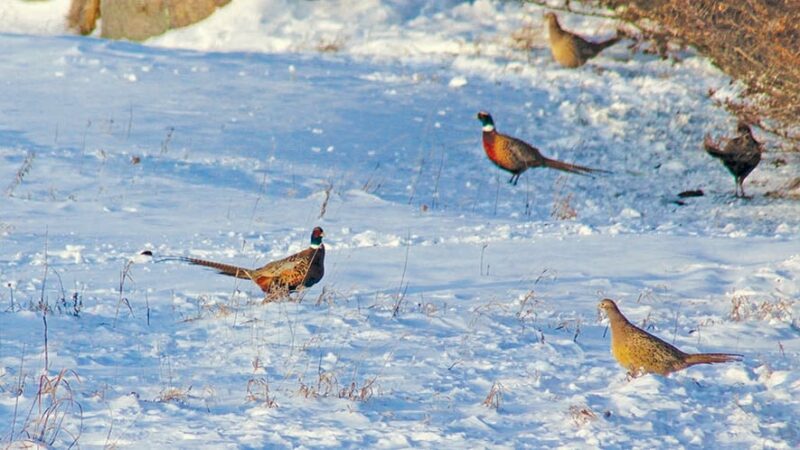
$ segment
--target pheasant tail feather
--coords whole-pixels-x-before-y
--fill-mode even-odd
[[[608,172],[606,171],[597,169],[593,169],[588,167],[572,164],[571,164],[556,160],[547,158],[544,158],[544,165],[551,168],[567,172],[584,175],[597,172]]]
[[[252,270],[240,267],[211,261],[188,257],[185,257],[180,259],[191,264],[203,266],[215,269],[222,274],[243,279],[252,279]]]
[[[689,354],[685,359],[686,367],[697,364],[706,364],[742,361],[743,355],[738,354],[716,353],[701,353],[699,354]]]
[[[597,54],[606,48],[615,44],[621,40],[621,38],[618,34],[617,36],[602,42],[591,43],[592,50],[594,54]]]
[[[704,148],[706,152],[713,156],[718,157],[722,154],[721,150],[718,144],[712,139],[710,135],[706,134],[703,142]]]

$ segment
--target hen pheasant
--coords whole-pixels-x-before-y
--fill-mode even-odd
[[[704,147],[707,153],[716,158],[720,159],[728,170],[734,176],[736,185],[736,191],[735,196],[745,198],[743,183],[745,179],[757,166],[761,160],[762,146],[753,136],[750,126],[744,122],[738,122],[737,129],[738,136],[728,141],[723,150],[720,145],[713,141],[709,134],[706,135],[704,141]]]
[[[249,279],[256,283],[265,294],[279,294],[285,292],[290,292],[313,286],[323,278],[325,250],[322,240],[324,234],[322,228],[316,226],[312,232],[310,246],[302,251],[282,259],[271,262],[257,269],[249,269],[211,261],[189,257],[182,257],[176,258],[182,261],[215,269],[222,274],[243,279]]]
[[[556,15],[551,12],[547,12],[544,16],[548,26],[550,46],[552,55],[557,62],[563,66],[570,68],[574,68],[582,66],[589,59],[593,58],[604,49],[618,42],[621,38],[617,36],[607,40],[599,42],[591,42],[575,34],[561,28]]]
[[[687,354],[672,345],[637,327],[627,320],[612,300],[605,299],[600,302],[599,307],[608,316],[611,329],[611,351],[616,360],[634,376],[647,373],[666,375],[693,365],[740,361],[743,356],[738,354],[714,353]]]
[[[508,182],[516,185],[520,175],[529,168],[546,167],[578,174],[586,174],[607,171],[571,164],[548,158],[542,155],[538,149],[519,139],[497,132],[492,116],[488,112],[482,111],[476,115],[482,124],[482,140],[484,149],[489,159],[500,168],[513,174]]]

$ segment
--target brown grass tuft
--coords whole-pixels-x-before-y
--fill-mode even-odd
[[[792,310],[795,303],[790,299],[784,298],[757,300],[751,300],[747,295],[737,294],[731,298],[731,310],[729,316],[732,321],[741,322],[748,320],[760,320],[764,321],[775,320],[790,322],[792,321]]]
[[[502,400],[504,389],[503,385],[498,382],[494,382],[489,392],[484,400],[483,399],[482,405],[497,410],[499,410]]]
[[[168,403],[166,402],[184,403],[188,398],[189,392],[191,389],[191,385],[188,389],[183,389],[175,387],[171,387],[165,388],[161,391],[156,399],[157,402]]]
[[[554,200],[551,212],[551,217],[557,220],[572,220],[576,219],[578,215],[576,210],[572,205],[573,193],[568,193],[565,195],[557,195]]]
[[[246,401],[259,403],[263,406],[270,409],[279,407],[275,397],[270,395],[269,384],[265,378],[252,378],[248,380],[247,387],[247,392]]]
[[[317,42],[316,46],[316,50],[321,53],[336,53],[342,50],[346,42],[345,38],[341,36],[336,36],[338,37],[327,39],[321,39]]]
[[[579,427],[585,425],[598,419],[597,414],[592,411],[588,406],[582,405],[572,405],[569,409],[570,415],[574,424]]]

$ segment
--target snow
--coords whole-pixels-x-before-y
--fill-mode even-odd
[[[775,140],[756,130],[771,149],[744,184],[751,200],[733,199],[733,178],[701,149],[702,137],[731,134],[736,121],[709,96],[709,89],[731,95],[730,80],[691,50],[666,61],[616,45],[579,70],[562,69],[549,57],[540,7],[513,2],[387,1],[308,2],[236,0],[203,22],[138,44],[67,35],[62,22],[69,2],[0,2],[3,94],[0,98],[0,259],[0,439],[14,448],[64,448],[76,439],[81,447],[157,448],[457,448],[628,447],[797,448],[800,444],[799,205],[763,195],[796,176],[797,155],[775,151]],[[603,297],[613,297],[630,320],[689,352],[742,352],[744,362],[694,367],[667,377],[648,375],[630,380],[609,352],[609,333],[595,306]],[[173,262],[154,262],[138,253],[193,256],[254,267],[304,248],[315,225],[325,228],[326,276],[296,302],[261,304],[262,294],[252,283]],[[594,178],[538,169],[523,174],[517,187],[486,159],[480,144],[479,109],[493,113],[498,129],[538,145],[546,156],[614,172]],[[614,21],[561,13],[566,26],[600,37],[614,33]],[[532,31],[532,49],[517,48],[511,36],[522,28]],[[704,197],[679,199],[678,192],[702,188]]]

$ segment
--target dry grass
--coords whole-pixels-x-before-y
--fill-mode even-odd
[[[555,330],[573,334],[573,342],[577,342],[578,338],[581,333],[581,328],[582,320],[579,318],[575,319],[571,319],[563,320],[555,327]]]
[[[522,50],[528,52],[528,53],[542,43],[544,38],[542,31],[542,27],[540,23],[536,23],[528,22],[511,34],[511,47],[518,50]]]
[[[334,392],[338,390],[338,379],[332,372],[321,370],[318,371],[318,377],[315,384],[306,384],[301,378],[300,383],[300,387],[298,391],[304,398],[312,398],[325,397],[329,396]]]
[[[377,379],[377,376],[365,379],[360,385],[355,381],[351,381],[350,384],[340,389],[337,397],[354,401],[366,402],[374,395],[374,385]]]
[[[558,176],[554,182],[553,197],[553,202],[550,214],[551,218],[558,220],[575,220],[578,216],[577,211],[572,203],[573,199],[573,193],[567,191],[568,176]]]
[[[335,53],[340,52],[346,43],[346,39],[342,36],[337,36],[332,38],[321,38],[317,43],[315,47],[318,52],[323,53]]]
[[[319,306],[323,304],[330,306],[335,305],[335,300],[337,296],[337,293],[331,290],[329,290],[327,286],[323,286],[321,291],[316,301],[315,306]]]
[[[9,185],[6,190],[6,194],[8,197],[12,197],[16,189],[23,181],[25,177],[31,170],[33,161],[35,157],[35,152],[28,152],[16,174],[14,179]]]
[[[191,391],[191,386],[185,389],[174,387],[169,387],[165,388],[161,391],[156,399],[157,402],[168,403],[166,402],[185,403],[189,396],[189,392]]]
[[[341,385],[338,378],[334,372],[319,369],[316,383],[307,384],[301,378],[298,393],[305,398],[311,398],[328,397],[334,395],[341,399],[346,399],[352,401],[365,402],[372,398],[375,392],[375,386],[378,376],[366,378],[359,382],[356,378],[355,370],[349,383]]]
[[[731,299],[731,310],[729,316],[732,321],[739,322],[750,320],[759,320],[763,321],[776,320],[786,322],[792,322],[792,310],[795,303],[790,299],[784,298],[757,300],[752,300],[746,295],[736,294]]]
[[[324,198],[322,203],[320,207],[320,212],[317,218],[318,220],[323,218],[325,216],[330,198],[331,193],[333,189],[333,183],[328,182],[324,190]]]
[[[269,384],[266,378],[252,378],[248,380],[247,387],[247,392],[246,401],[259,403],[263,406],[270,409],[279,407],[275,397],[270,395]]]
[[[81,381],[74,371],[64,369],[52,377],[43,373],[39,378],[38,389],[27,415],[19,431],[15,431],[16,417],[16,407],[9,437],[11,441],[18,440],[30,441],[45,445],[51,448],[58,446],[74,446],[78,441],[82,433],[83,407],[75,400],[71,383]],[[21,395],[23,388],[21,384],[17,392]]]
[[[554,200],[551,212],[551,218],[562,221],[567,220],[572,220],[576,219],[578,215],[576,210],[572,205],[573,193],[568,193],[562,196],[559,192]]]
[[[528,321],[534,326],[538,318],[538,314],[537,311],[544,305],[544,301],[536,295],[536,291],[532,287],[520,300],[520,304],[519,309],[516,314],[516,317],[523,326],[523,331]],[[551,270],[547,268],[544,268],[533,282],[534,287],[540,283],[545,277],[549,278],[553,276]]]
[[[597,414],[592,411],[588,406],[582,405],[572,405],[569,409],[569,413],[572,420],[574,424],[578,427],[580,427],[597,420],[598,418]]]
[[[796,177],[782,186],[775,190],[770,191],[765,194],[766,197],[771,198],[780,198],[794,200],[800,200],[800,177]]]
[[[489,392],[481,404],[491,409],[499,410],[502,400],[504,389],[503,385],[498,382],[494,382]]]
[[[301,303],[305,296],[305,289],[299,289],[294,292],[290,291],[288,287],[284,286],[278,286],[276,285],[263,295],[264,297],[261,303],[264,304],[287,301]]]
[[[659,42],[671,41],[683,45],[691,45],[713,60],[720,69],[746,85],[743,101],[726,103],[727,107],[739,117],[781,136],[800,142],[800,131],[797,126],[800,115],[800,26],[800,5],[795,1],[753,0],[595,0],[587,3],[614,8],[621,19],[634,24],[641,30],[644,38],[656,43],[656,47],[663,48]]]

